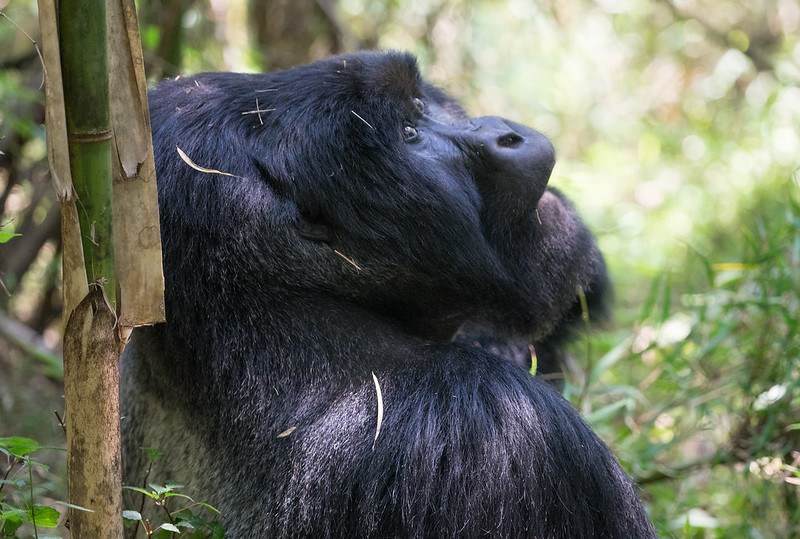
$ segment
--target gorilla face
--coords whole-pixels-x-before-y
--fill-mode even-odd
[[[164,264],[193,272],[212,288],[229,286],[207,273],[219,270],[185,251],[197,228],[213,240],[203,253],[213,255],[215,245],[236,245],[236,261],[220,252],[237,269],[238,285],[340,297],[388,319],[415,335],[447,341],[464,321],[476,318],[532,340],[542,340],[566,323],[577,299],[578,286],[601,297],[605,286],[605,266],[592,238],[569,204],[558,192],[545,189],[556,158],[551,142],[535,130],[499,117],[469,118],[455,101],[422,80],[411,55],[369,53],[333,58],[276,75],[207,74],[173,82],[154,98],[153,115],[166,117],[154,135],[174,139],[159,145],[158,162],[161,169],[185,168],[168,180],[180,182],[162,190],[162,209],[171,231],[164,254],[172,257],[169,240],[176,237],[179,265]],[[196,162],[237,176],[190,175],[173,150],[178,145]],[[225,239],[232,231],[251,240],[245,244]],[[202,132],[186,136],[185,116]],[[206,214],[223,214],[227,229],[208,228],[221,219]],[[183,302],[183,294],[169,294],[168,298]],[[220,142],[226,149],[225,156],[216,151]],[[232,294],[219,288],[208,293]]]

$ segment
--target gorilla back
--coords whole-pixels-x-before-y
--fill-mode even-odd
[[[481,348],[450,341],[462,323],[478,323],[506,337],[536,343],[560,342],[576,316],[579,287],[599,307],[606,291],[605,267],[593,239],[565,197],[546,186],[556,156],[549,140],[530,128],[496,117],[469,118],[456,102],[420,78],[413,57],[396,53],[363,53],[332,58],[284,72],[256,75],[209,73],[163,82],[150,95],[163,238],[167,323],[135,331],[122,359],[125,483],[139,485],[147,469],[139,447],[159,448],[166,455],[156,463],[150,478],[175,479],[222,511],[229,537],[653,537],[653,530],[628,478],[606,446],[551,387],[516,364]],[[179,156],[176,146],[204,169],[193,168]]]

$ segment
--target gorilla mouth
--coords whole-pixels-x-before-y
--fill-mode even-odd
[[[464,344],[483,349],[501,358],[528,370],[532,369],[533,361],[536,356],[535,346],[527,339],[520,337],[504,337],[500,334],[490,325],[471,321],[464,324],[453,338],[453,342]]]

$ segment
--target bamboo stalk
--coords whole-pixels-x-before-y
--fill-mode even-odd
[[[64,378],[66,409],[68,496],[71,504],[85,508],[90,511],[70,510],[70,533],[73,538],[122,538],[121,456],[119,414],[119,356],[122,349],[115,310],[117,296],[113,242],[111,132],[110,123],[106,7],[105,0],[61,0],[58,6],[58,26],[70,173],[75,194],[80,240],[87,279],[91,284],[89,293],[68,317],[64,340]],[[78,253],[79,246],[66,244],[76,239],[75,231],[64,229],[65,252]],[[74,277],[74,272],[65,272],[65,280]],[[65,289],[72,289],[74,284],[65,282]],[[76,222],[67,220],[68,225],[75,226]]]
[[[59,29],[63,83],[72,180],[78,200],[78,214],[88,282],[102,282],[110,303],[113,307],[116,302],[116,290],[114,272],[114,261],[112,201],[111,134],[110,126],[106,18],[106,5],[104,0],[62,0],[59,4]]]

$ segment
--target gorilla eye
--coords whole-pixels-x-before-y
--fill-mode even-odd
[[[411,125],[407,124],[403,128],[403,134],[405,141],[410,142],[416,140],[418,136],[417,128]]]
[[[425,109],[425,104],[422,100],[418,98],[414,98],[413,101],[414,106],[422,113]]]

